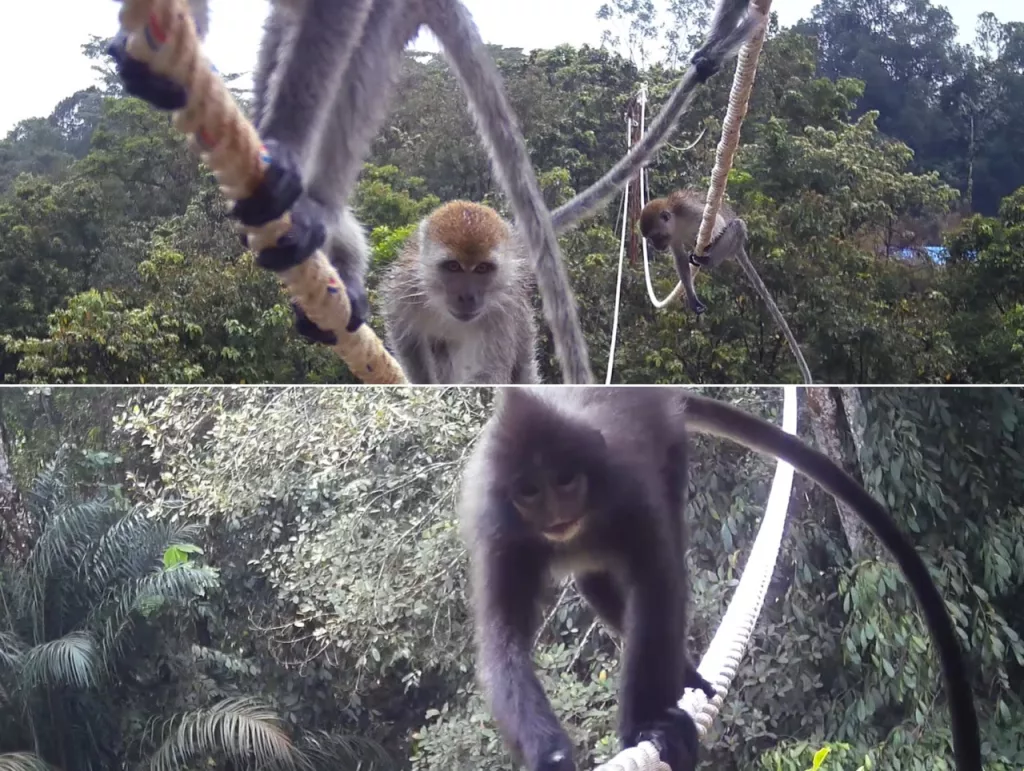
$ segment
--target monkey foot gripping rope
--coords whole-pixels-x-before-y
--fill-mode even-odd
[[[185,88],[189,102],[172,116],[176,128],[190,136],[190,147],[212,170],[225,196],[233,201],[247,200],[260,185],[270,161],[253,126],[245,117],[202,53],[191,15],[182,0],[121,0],[120,21],[129,36],[127,49],[131,56]],[[346,330],[352,311],[345,287],[333,266],[321,250],[316,250],[309,258],[275,272],[310,320],[323,330],[333,332],[336,338],[332,348],[360,380],[373,384],[406,383],[406,378],[396,360],[388,353],[370,327],[364,323],[351,333]],[[290,213],[259,227],[246,228],[249,246],[258,252],[275,246],[292,227]]]
[[[679,704],[695,721],[699,737],[705,739],[715,718],[718,714],[747,647],[773,574],[784,528],[795,468],[780,459],[777,465],[764,516],[737,590],[709,647],[698,668],[701,675],[716,688],[717,694],[711,701],[700,690],[687,690]],[[595,771],[672,771],[659,757],[657,748],[651,742],[642,742],[635,747],[623,751],[599,767]],[[797,386],[785,386],[782,427],[788,434],[795,434],[797,425]]]

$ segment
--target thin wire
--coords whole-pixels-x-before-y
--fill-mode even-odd
[[[648,245],[646,239],[642,239],[641,247],[642,251],[646,286],[650,301],[658,309],[662,309],[677,299],[683,290],[682,282],[678,282],[676,286],[664,300],[659,300],[655,293],[652,282],[649,262]],[[642,83],[637,97],[640,105],[640,137],[646,133],[646,121],[647,83]],[[648,201],[647,168],[645,164],[640,171],[640,206],[642,211]]]
[[[623,194],[622,229],[620,241],[617,282],[614,310],[613,322],[605,384],[610,386],[613,374],[619,317],[626,235],[629,226],[628,213],[630,182],[626,182]],[[632,117],[627,115],[627,152],[631,141],[633,124]]]

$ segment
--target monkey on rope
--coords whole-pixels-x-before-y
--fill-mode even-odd
[[[410,383],[487,384],[539,383],[536,355],[536,331],[531,300],[532,275],[518,239],[509,224],[488,206],[465,201],[452,201],[440,207],[423,220],[390,269],[381,289],[387,338]]]
[[[278,244],[261,252],[257,261],[264,267],[279,271],[301,263],[322,246],[344,283],[352,311],[347,330],[352,333],[371,316],[364,284],[370,250],[362,227],[347,205],[372,139],[386,115],[406,43],[414,37],[424,19],[418,3],[407,0],[272,0],[265,25],[253,78],[253,121],[272,161],[260,188],[248,199],[237,202],[232,214],[245,226],[258,227],[291,211],[292,229]],[[122,29],[109,47],[127,92],[163,109],[182,109],[188,101],[183,88],[126,55],[127,37]],[[297,331],[311,341],[335,344],[335,334],[320,329],[293,303]],[[208,0],[189,0],[189,7],[201,41],[208,32]]]
[[[719,0],[708,39],[692,59],[693,63],[642,141],[599,181],[551,215],[546,209],[518,122],[509,105],[503,83],[472,19],[460,0],[273,0],[255,75],[257,126],[270,161],[261,187],[248,199],[237,202],[233,214],[244,226],[259,227],[291,210],[294,225],[278,244],[259,253],[259,263],[269,269],[284,270],[300,263],[327,242],[330,257],[345,284],[353,312],[347,330],[355,331],[370,314],[363,282],[368,260],[364,233],[346,207],[356,178],[387,110],[405,46],[424,22],[435,34],[462,87],[498,179],[511,204],[533,268],[565,382],[588,383],[593,381],[585,340],[555,234],[590,214],[632,177],[668,137],[688,105],[693,91],[731,58],[764,19],[743,0]],[[121,29],[109,48],[127,92],[166,110],[182,109],[188,101],[184,89],[128,55],[126,31]],[[295,306],[298,330],[309,339],[333,344],[335,335],[319,329]],[[187,0],[201,40],[207,32],[207,0]]]
[[[597,387],[583,388],[504,388],[464,471],[459,508],[462,528],[470,553],[472,605],[476,628],[477,672],[493,716],[510,750],[532,771],[575,771],[570,740],[558,721],[532,667],[531,647],[539,619],[539,601],[549,572],[572,575],[580,592],[601,618],[624,635],[618,734],[625,749],[650,740],[673,771],[692,771],[697,761],[698,737],[692,718],[677,706],[685,688],[698,688],[712,696],[712,688],[697,672],[686,649],[688,576],[685,568],[689,430],[731,439],[750,449],[786,461],[856,512],[892,553],[920,602],[944,672],[957,771],[981,771],[980,739],[971,686],[959,644],[943,600],[919,555],[886,511],[860,485],[824,455],[771,424],[724,403],[675,388]]]
[[[794,335],[750,260],[746,250],[748,231],[745,223],[724,201],[720,206],[712,232],[712,239],[703,255],[696,255],[694,251],[705,205],[706,193],[692,189],[675,190],[666,198],[653,199],[646,204],[640,216],[641,234],[655,250],[661,252],[671,248],[677,273],[692,311],[699,315],[708,309],[696,294],[692,266],[712,269],[730,257],[735,256],[786,339],[796,359],[806,385],[812,382],[810,371]]]

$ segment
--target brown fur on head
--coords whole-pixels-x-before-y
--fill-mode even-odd
[[[453,259],[458,260],[466,270],[471,270],[477,265],[490,258],[497,249],[509,239],[509,227],[497,212],[489,207],[473,202],[458,200],[444,204],[433,212],[426,221],[426,235],[445,248]]]
[[[643,237],[648,239],[657,251],[663,251],[669,247],[688,251],[694,248],[703,215],[706,198],[705,192],[690,188],[673,191],[668,197],[651,200],[644,208],[640,217],[640,227]],[[727,223],[735,218],[735,212],[723,201],[712,234],[717,234]]]
[[[462,322],[472,322],[494,306],[493,301],[518,295],[523,278],[519,257],[510,227],[496,211],[484,205],[466,201],[452,201],[441,206],[422,221],[417,235],[403,255],[405,274],[415,285],[415,291],[424,295],[428,304],[438,312]],[[405,290],[404,295],[411,296],[412,292]]]

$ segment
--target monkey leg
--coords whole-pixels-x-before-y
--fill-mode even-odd
[[[748,233],[744,220],[737,217],[728,223],[710,244],[703,255],[692,254],[689,260],[691,264],[705,268],[712,269],[727,259],[737,254],[740,249],[745,249]]]
[[[578,591],[606,625],[619,635],[622,631],[625,608],[625,601],[623,595],[611,574],[604,572],[592,572],[578,575],[573,578]]]

